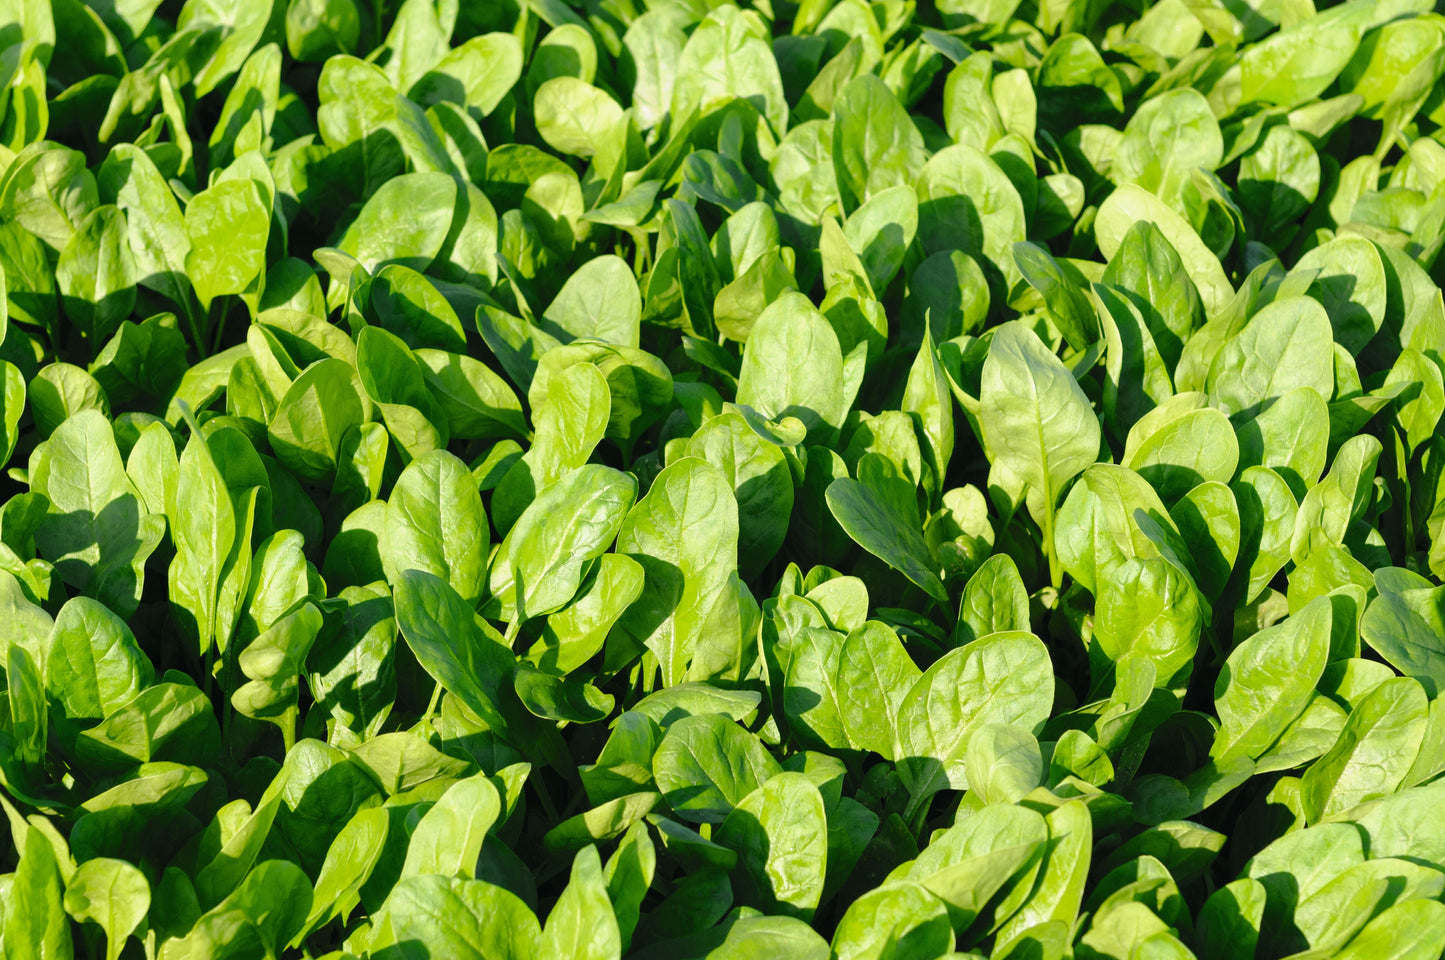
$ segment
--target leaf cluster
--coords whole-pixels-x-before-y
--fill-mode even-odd
[[[1424,0],[1161,0],[1147,7],[1098,0],[14,0],[0,5],[0,836],[0,952],[7,958],[795,958],[799,960],[1432,958],[1445,950],[1445,19]]]

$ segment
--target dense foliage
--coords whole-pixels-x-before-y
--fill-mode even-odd
[[[1423,0],[1160,0],[1146,9],[1095,0],[376,0],[6,0],[0,3],[1,446],[8,460],[0,514],[0,937],[5,958],[774,958],[1433,958],[1445,951],[1445,306],[1445,20]]]

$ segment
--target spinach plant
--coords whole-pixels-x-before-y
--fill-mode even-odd
[[[1445,17],[1426,0],[1135,4],[1072,0],[14,0],[0,5],[0,950],[14,960],[794,957],[798,960],[1433,958],[1445,952]]]

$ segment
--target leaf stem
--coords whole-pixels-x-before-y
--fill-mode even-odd
[[[282,715],[280,724],[285,753],[290,754],[296,743],[296,729],[300,709],[296,706],[291,706]]]
[[[212,341],[209,355],[213,355],[219,352],[221,340],[226,326],[225,322],[231,308],[232,295],[222,295],[213,300],[210,312],[210,323],[212,330]]]
[[[237,688],[235,674],[238,667],[238,660],[236,656],[224,659],[223,670],[224,677],[222,681],[223,699],[223,740],[227,753],[228,759],[234,759],[233,744],[229,733],[233,728],[233,715],[235,710],[231,697]]]
[[[209,640],[203,655],[203,665],[202,688],[205,695],[208,699],[213,695],[213,673],[215,657],[215,646],[213,638],[206,638]]]
[[[191,297],[187,293],[184,298],[187,302],[180,304],[179,309],[189,329],[191,343],[195,350],[198,359],[205,359],[208,354],[204,353],[205,341],[198,323],[196,312],[190,301]]]
[[[910,794],[909,800],[904,812],[905,825],[911,835],[916,839],[920,837],[923,829],[926,825],[928,812],[935,792],[931,792],[921,797],[916,794]]]
[[[1226,652],[1222,646],[1220,639],[1217,635],[1223,628],[1217,623],[1213,623],[1203,632],[1213,652],[1215,664],[1222,664],[1225,660],[1227,656]]]
[[[1051,504],[1045,508],[1042,535],[1043,545],[1049,568],[1051,586],[1057,590],[1061,587],[1062,575],[1055,549],[1054,540],[1054,508]]]
[[[228,759],[234,758],[234,753],[232,739],[232,710],[229,695],[225,699],[225,708],[222,713],[221,725],[222,729],[222,741]]]
[[[442,690],[442,685],[438,682],[435,684],[426,709],[419,723],[429,723],[432,717],[435,713],[439,704],[440,697]]]
[[[555,824],[561,822],[561,818],[549,792],[538,778],[529,778],[529,782],[533,785],[550,823]]]

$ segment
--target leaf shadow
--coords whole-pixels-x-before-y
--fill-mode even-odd
[[[360,527],[338,532],[329,544],[323,567],[332,588],[338,590],[347,586],[362,586],[377,579],[374,574],[383,569],[378,538],[372,530]]]
[[[466,90],[461,81],[452,75],[436,70],[430,70],[415,82],[406,96],[425,107],[440,101],[446,101],[465,106],[467,101]]]
[[[340,708],[355,717],[368,719],[377,711],[369,708],[370,704],[384,704],[391,701],[396,685],[393,656],[395,645],[394,639],[375,663],[356,663],[355,659],[363,647],[355,638],[368,638],[374,628],[394,618],[393,606],[389,597],[379,596],[351,604],[341,615],[347,621],[344,628],[326,629],[308,656],[308,673],[330,676],[350,660],[352,669],[343,675],[340,682],[330,686],[316,706],[330,715]],[[370,531],[346,531],[365,534],[375,544],[375,538]],[[362,673],[368,667],[375,667],[369,678]]]
[[[1041,86],[1037,92],[1038,108],[1038,119],[1040,126],[1050,130],[1066,132],[1086,123],[1107,123],[1117,120],[1119,114],[1102,88],[1089,84],[1064,86]]]
[[[432,955],[429,949],[423,941],[416,939],[410,939],[400,941],[372,954],[373,960],[430,960]]]
[[[1242,41],[1249,41],[1257,38],[1274,29],[1277,25],[1259,14],[1257,10],[1242,0],[1220,0],[1223,6],[1242,26]],[[1362,49],[1361,53],[1369,57],[1369,53]],[[1368,45],[1373,49],[1373,42]]]
[[[330,153],[320,162],[317,177],[330,188],[316,193],[318,205],[323,208],[316,211],[316,219],[323,224],[332,218],[336,223],[336,238],[341,237],[352,218],[340,216],[353,201],[364,201],[387,180],[403,171],[405,164],[405,155],[399,140],[388,130],[380,130],[360,138]]]
[[[888,222],[867,242],[862,258],[866,262],[874,260],[892,263],[901,262],[902,252],[907,245],[901,225],[895,222]],[[883,296],[883,290],[875,291],[879,296]]]
[[[106,294],[98,301],[93,302],[82,297],[61,295],[62,309],[71,322],[80,327],[91,339],[91,350],[96,354],[119,326],[120,322],[131,314],[135,304],[136,292],[133,286]]]
[[[670,790],[663,794],[663,798],[674,810],[678,810],[690,802],[704,795],[713,788],[711,784],[699,784],[679,787]],[[722,818],[709,813],[704,819],[708,822],[718,823]],[[694,815],[699,815],[698,811],[693,811]]]
[[[85,510],[48,515],[36,531],[36,542],[41,554],[51,561],[62,580],[74,588],[103,602],[124,619],[133,616],[139,603],[143,574],[136,569],[154,551],[162,535],[155,523],[145,523],[151,515],[142,513],[139,499],[132,494],[124,494],[109,502],[98,514]]]
[[[583,76],[583,65],[579,54],[575,48],[565,43],[554,43],[540,46],[534,54],[529,73],[534,71],[540,82],[557,77],[568,76],[572,77]],[[529,103],[531,98],[529,90]]]
[[[1240,207],[1250,228],[1249,235],[1256,240],[1264,236],[1270,240],[1270,249],[1285,249],[1298,231],[1294,221],[1312,204],[1297,190],[1288,184],[1273,180],[1259,180],[1240,176],[1236,189]]]
[[[246,91],[243,101],[230,117],[224,130],[219,137],[213,132],[212,143],[226,143],[232,147],[226,153],[233,156],[233,149],[236,139],[253,114],[259,114],[265,105],[261,90],[256,87],[250,87]],[[213,157],[212,163],[219,166],[220,157]]]
[[[399,277],[383,272],[371,279],[368,296],[375,323],[398,337],[412,350],[442,346],[456,349],[456,333],[446,320],[435,316],[433,306],[425,301],[428,295],[437,295],[435,290],[426,279],[403,274]],[[386,261],[420,269],[404,260]],[[448,255],[450,248],[445,244],[438,260]],[[458,195],[466,196],[467,190],[458,190]]]
[[[1163,462],[1143,465],[1136,472],[1159,493],[1161,500],[1170,505],[1206,479],[1190,465]]]
[[[991,258],[982,255],[985,234],[980,214],[973,198],[962,194],[952,194],[923,201],[919,205],[919,231],[921,235],[929,231],[925,224],[942,225],[949,237],[962,239],[955,246],[969,255],[981,269],[987,282],[992,300],[1002,302],[1007,300],[1008,286],[1005,278]]]
[[[673,614],[682,600],[685,587],[685,577],[680,567],[663,559],[640,553],[628,553],[629,557],[639,563],[643,568],[645,586],[642,596],[629,607],[623,618],[629,633],[641,638],[651,638]]]
[[[777,463],[766,472],[749,477],[737,489],[735,498],[739,506],[739,520],[743,528],[740,539],[739,572],[744,581],[750,581],[759,575],[781,546],[786,535],[792,510],[792,477],[786,461]],[[768,518],[775,510],[778,515],[768,528],[758,529],[749,520],[760,523]]]

